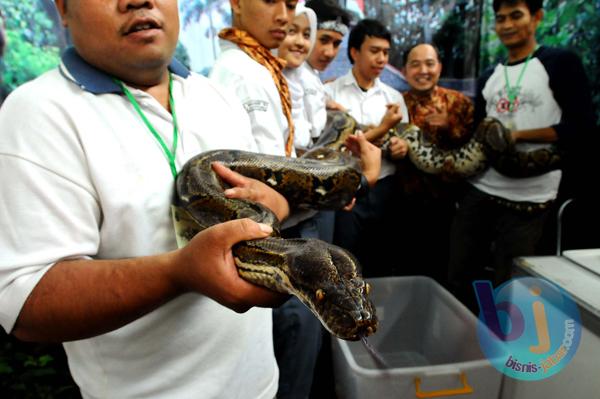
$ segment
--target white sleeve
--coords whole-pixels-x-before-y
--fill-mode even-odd
[[[389,102],[393,103],[397,103],[400,104],[401,109],[403,117],[402,118],[402,122],[407,123],[409,122],[409,115],[407,107],[404,99],[402,94],[398,91],[393,88],[389,87],[387,89],[387,94],[390,98]]]
[[[307,119],[307,117],[304,108],[292,111],[294,126],[294,144],[295,148],[307,149],[311,147],[312,142],[311,127],[312,127],[311,123]]]
[[[260,153],[275,155],[285,155],[285,138],[287,134],[287,125],[285,128],[278,123],[278,118],[272,114],[275,112],[281,112],[273,108],[275,104],[281,103],[278,93],[276,98],[274,98],[274,93],[269,93],[261,84],[257,79],[248,79],[225,68],[214,69],[214,67],[209,78],[234,94],[242,104],[249,117],[252,129],[252,133]]]
[[[26,299],[47,270],[56,262],[62,259],[93,256],[97,251],[100,239],[99,228],[101,221],[100,208],[91,184],[85,181],[87,168],[84,159],[84,155],[73,132],[74,124],[68,118],[66,111],[61,113],[60,101],[40,102],[16,92],[3,105],[0,115],[0,194],[0,246],[2,253],[0,260],[0,323],[7,332],[11,331]]]
[[[305,95],[305,110],[306,118],[310,125],[310,131],[311,137],[316,138],[320,136],[325,126],[327,117],[325,92],[320,92],[316,94],[309,94]]]
[[[399,97],[399,99],[398,101],[400,104],[403,117],[402,118],[402,122],[407,123],[409,122],[409,113],[404,99],[401,93],[398,93]]]
[[[324,85],[325,93],[326,100],[330,100],[337,101],[336,99],[335,90],[335,81],[331,82],[329,82]]]

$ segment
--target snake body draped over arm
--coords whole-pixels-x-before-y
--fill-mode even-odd
[[[360,267],[354,257],[343,249],[316,239],[284,239],[278,236],[279,222],[271,211],[259,204],[244,200],[226,198],[223,193],[227,186],[212,170],[211,164],[216,161],[245,176],[262,181],[283,195],[294,209],[339,209],[351,201],[360,183],[360,172],[354,160],[347,154],[321,148],[303,158],[294,159],[234,150],[217,150],[200,154],[186,163],[177,177],[173,213],[179,245],[184,245],[198,232],[212,225],[239,218],[250,218],[258,222],[269,224],[274,228],[274,235],[265,239],[247,241],[236,244],[232,250],[240,276],[249,281],[276,291],[295,295],[317,316],[328,331],[342,339],[356,340],[374,333],[378,323],[374,307],[368,298],[369,288],[360,275]]]

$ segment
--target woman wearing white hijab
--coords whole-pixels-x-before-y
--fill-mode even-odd
[[[316,38],[317,20],[315,12],[301,4],[296,5],[295,17],[289,26],[287,36],[278,49],[278,56],[286,60],[287,64],[284,73],[287,79],[292,101],[292,117],[294,124],[294,144],[298,155],[310,148],[312,143],[310,125],[307,120],[304,105],[304,90],[301,78],[301,66],[308,57],[315,43]]]

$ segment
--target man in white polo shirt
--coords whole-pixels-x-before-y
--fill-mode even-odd
[[[281,296],[240,279],[230,249],[238,241],[267,236],[271,228],[244,219],[217,225],[198,234],[186,247],[178,250],[170,210],[176,173],[189,158],[203,151],[219,148],[256,150],[247,115],[235,98],[226,96],[207,79],[189,72],[173,58],[179,30],[177,0],[101,2],[94,0],[55,1],[75,46],[63,55],[61,66],[14,91],[0,109],[0,218],[2,225],[0,232],[0,323],[5,330],[26,341],[64,342],[71,372],[84,398],[272,398],[276,395],[278,373],[272,347],[271,310],[254,307],[281,303]],[[281,219],[288,213],[286,200],[259,182],[241,178],[251,188],[238,187],[238,194],[247,198],[254,191]],[[227,181],[238,180],[232,172],[222,167],[216,170]]]
[[[382,82],[379,77],[388,61],[391,42],[391,33],[379,22],[368,18],[359,22],[350,33],[348,44],[348,55],[353,65],[352,69],[345,75],[325,85],[329,97],[343,106],[359,123],[373,127],[364,133],[370,141],[377,142],[391,128],[401,121],[408,122],[408,113],[402,96],[399,92]],[[395,165],[384,158],[378,182],[365,197],[359,198],[351,212],[340,211],[336,213],[334,236],[334,243],[348,249],[358,257],[363,267],[363,273],[368,276],[387,273],[382,263],[387,260],[384,242],[387,234],[384,224],[389,213],[395,211],[393,207]],[[403,148],[396,151],[400,156],[404,156],[407,150],[406,143],[402,140],[396,144]]]

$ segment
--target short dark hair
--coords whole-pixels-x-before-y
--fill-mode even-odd
[[[390,31],[379,21],[372,19],[363,19],[356,24],[351,30],[349,35],[347,52],[350,62],[354,64],[351,54],[351,49],[353,48],[359,50],[368,36],[387,40],[391,45],[392,39]]]
[[[431,46],[434,50],[436,54],[437,60],[437,61],[441,63],[440,53],[438,48],[435,44],[431,43],[427,43],[423,42],[424,43],[417,43],[413,45],[403,52],[403,65],[406,66],[408,59],[409,55],[414,48],[418,46],[423,44],[427,44]]]
[[[543,7],[543,0],[493,0],[493,8],[494,12],[498,11],[502,5],[514,6],[520,3],[524,3],[527,7],[532,15]]]
[[[351,15],[346,10],[339,6],[338,2],[334,0],[307,0],[304,6],[311,8],[316,14],[318,23],[329,21],[338,21],[349,27],[351,21]]]

